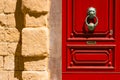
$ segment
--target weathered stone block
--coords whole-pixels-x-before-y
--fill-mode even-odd
[[[15,22],[15,18],[14,14],[8,14],[7,17],[7,27],[11,28],[15,28],[16,24]]]
[[[15,67],[14,63],[15,61],[14,60],[14,56],[5,56],[4,59],[4,69],[7,70],[14,70],[14,65]]]
[[[31,12],[35,12],[33,13],[37,12],[39,13],[40,12],[45,12],[49,10],[49,0],[24,0],[22,1],[23,7],[23,12],[27,13]]]
[[[5,5],[4,12],[7,13],[14,13],[16,8],[16,4],[17,0],[5,0],[4,7]]]
[[[5,39],[5,32],[4,28],[0,26],[0,41],[2,42],[3,41],[4,43]]]
[[[9,79],[7,80],[21,80],[22,72],[20,71],[9,71],[8,73],[8,77]]]
[[[8,80],[8,72],[6,71],[0,71],[0,80]]]
[[[4,69],[3,68],[3,56],[0,56],[0,70]]]
[[[22,74],[22,79],[25,80],[49,80],[49,73],[46,71],[38,71],[40,72],[36,71],[23,71]]]
[[[4,8],[4,0],[0,0],[0,13],[2,13]]]
[[[9,29],[5,29],[5,33],[6,31],[5,36],[5,40],[8,42],[18,42],[19,40],[20,35],[19,31],[15,28],[7,28]]]
[[[7,50],[7,43],[1,42],[0,45],[0,55],[4,56],[9,54]]]
[[[42,71],[47,70],[48,66],[48,58],[40,59],[42,58],[36,57],[38,58],[34,58],[30,57],[32,58],[24,58],[24,70],[31,71]]]
[[[5,27],[7,23],[7,16],[6,15],[2,13],[1,15],[0,13],[0,26],[1,26]]]
[[[24,28],[22,32],[22,55],[25,56],[32,56],[30,57],[35,56],[40,56],[38,57],[43,56],[47,56],[48,52],[49,47],[48,49],[49,43],[48,44],[49,40],[49,38],[48,34],[49,36],[48,28],[44,27],[39,27],[41,28]]]
[[[27,13],[26,18],[26,27],[35,27],[46,26],[47,24],[47,15],[45,16],[43,16],[36,18],[33,16],[29,16]]]
[[[18,49],[18,42],[14,43],[7,43],[7,45],[8,49],[7,49],[9,54],[16,55],[18,55],[20,51]]]

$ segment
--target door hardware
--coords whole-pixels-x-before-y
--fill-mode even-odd
[[[87,16],[85,20],[86,24],[87,25],[89,30],[92,31],[94,30],[98,23],[98,19],[96,15],[96,9],[93,7],[89,7],[91,8],[88,8]],[[96,23],[91,22],[89,23],[88,24],[88,19],[93,19],[96,18]]]

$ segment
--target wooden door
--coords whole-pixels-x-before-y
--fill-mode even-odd
[[[63,0],[62,11],[62,79],[65,80],[120,80],[120,24],[120,0]],[[95,8],[96,12],[96,14],[94,18],[92,19],[87,17],[88,15],[88,9],[92,7],[93,8]],[[88,25],[87,24],[93,23],[93,24],[97,23],[98,21],[98,23],[94,28],[93,30],[90,30]]]

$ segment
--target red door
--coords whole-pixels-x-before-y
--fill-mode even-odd
[[[120,24],[120,0],[61,0],[63,1],[62,10],[62,58],[62,80],[120,80]]]

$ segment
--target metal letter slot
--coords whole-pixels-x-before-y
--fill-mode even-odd
[[[89,7],[91,8],[88,8],[87,16],[85,20],[87,27],[88,25],[88,30],[93,31],[97,25],[98,23],[98,19],[96,15],[96,9],[93,7]],[[93,19],[96,18],[96,22],[95,23],[91,22],[88,23],[88,19]]]

